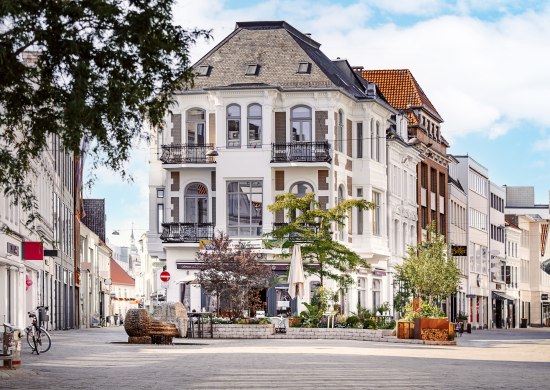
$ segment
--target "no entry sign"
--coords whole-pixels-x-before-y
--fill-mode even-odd
[[[167,271],[163,271],[162,273],[161,271],[160,277],[161,281],[166,282],[168,282],[170,279],[170,273]]]

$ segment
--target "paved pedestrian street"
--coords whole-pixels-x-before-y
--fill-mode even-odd
[[[528,329],[477,331],[458,338],[458,346],[433,346],[391,343],[332,340],[291,340],[283,339],[241,340],[175,339],[177,344],[169,346],[143,345],[128,345],[123,327],[103,328],[52,332],[52,349],[44,355],[31,355],[28,345],[22,345],[22,368],[15,370],[0,370],[0,388],[15,389],[221,389],[229,388],[296,389],[325,388],[338,389],[361,388],[365,389],[386,388],[471,389],[547,389],[550,382],[550,329]]]

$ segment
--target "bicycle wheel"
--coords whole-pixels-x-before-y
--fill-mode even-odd
[[[28,344],[32,351],[33,349],[34,351],[35,346],[34,344],[32,330],[31,330],[28,328],[25,329],[25,330],[27,337],[26,336],[27,342]]]
[[[44,353],[48,351],[51,347],[51,339],[49,334],[44,328],[40,327],[36,332],[36,336],[37,346],[39,347],[39,351],[40,353]]]

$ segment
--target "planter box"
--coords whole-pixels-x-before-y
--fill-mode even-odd
[[[402,339],[413,339],[414,337],[414,322],[398,321],[397,334],[397,338]]]
[[[429,329],[433,330],[444,331],[448,334],[449,330],[449,323],[448,319],[424,318],[416,318],[414,324],[414,338],[419,340],[423,339],[422,336],[422,331],[425,329]]]
[[[302,322],[302,318],[297,318],[292,317],[288,318],[289,327],[298,327],[300,326]]]

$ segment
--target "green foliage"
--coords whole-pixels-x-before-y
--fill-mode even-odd
[[[383,304],[376,307],[376,312],[380,315],[385,315],[383,314],[390,311],[390,307],[389,302],[384,302]]]
[[[351,272],[359,267],[369,268],[369,264],[349,248],[333,239],[333,228],[343,229],[346,221],[352,209],[356,208],[362,210],[374,208],[373,204],[363,199],[347,199],[331,209],[324,210],[315,198],[315,193],[309,193],[300,198],[293,194],[288,193],[277,196],[275,203],[267,207],[273,213],[280,211],[285,211],[288,223],[273,230],[266,235],[276,242],[284,242],[283,247],[290,248],[296,243],[301,243],[301,250],[305,272],[310,275],[318,275],[323,286],[325,279],[336,280],[340,287],[349,286],[352,282]]]
[[[405,282],[415,296],[421,297],[430,301],[435,300],[440,300],[457,291],[460,276],[460,272],[453,258],[449,252],[449,248],[445,241],[444,237],[437,232],[434,223],[428,227],[428,240],[422,242],[417,246],[410,246],[407,251],[407,255],[402,265],[396,265],[396,279]]]
[[[422,301],[419,307],[414,311],[412,302],[409,302],[405,307],[405,313],[402,320],[409,321],[414,321],[415,318],[446,318],[446,314],[436,305],[427,301]]]
[[[459,320],[468,320],[468,318],[467,314],[461,311],[461,312],[458,313],[457,318]]]
[[[326,312],[330,305],[333,301],[334,293],[329,289],[323,286],[318,286],[320,287],[316,288],[311,299],[311,304],[318,307],[321,312]]]
[[[319,306],[315,305],[311,305],[304,302],[306,309],[299,314],[302,319],[302,327],[310,328],[314,328],[319,327],[323,313],[324,313]]]
[[[192,83],[193,73],[189,60],[189,49],[200,38],[209,38],[210,32],[202,30],[185,30],[171,21],[175,0],[154,0],[146,1],[112,0],[82,1],[4,0],[0,9],[0,68],[0,108],[0,188],[28,210],[33,208],[33,183],[27,178],[34,165],[41,166],[41,154],[47,150],[53,154],[61,150],[80,155],[84,139],[89,142],[88,156],[94,169],[101,165],[118,172],[126,179],[125,163],[129,159],[134,141],[149,138],[143,130],[146,123],[153,127],[162,126],[166,112],[174,102],[174,93]]]
[[[396,326],[396,321],[394,320],[390,320],[392,321],[377,323],[378,330],[379,329],[394,329]]]
[[[346,325],[351,328],[357,328],[361,321],[357,315],[350,315],[352,316],[348,316],[345,321]]]

